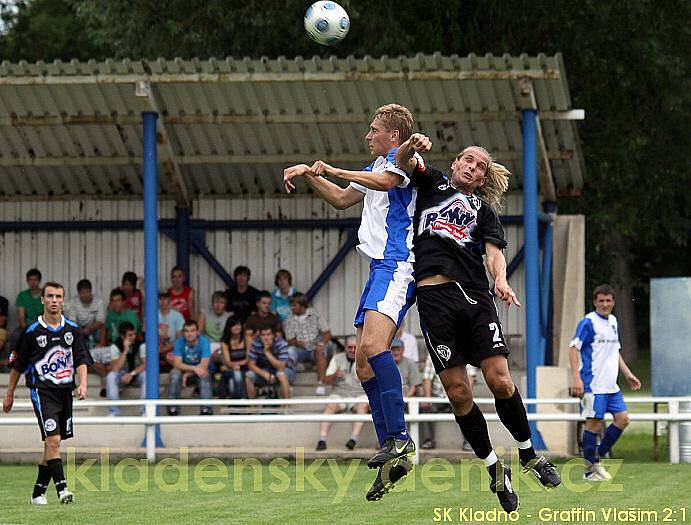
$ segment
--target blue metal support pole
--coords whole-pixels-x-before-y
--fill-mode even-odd
[[[176,264],[183,269],[188,283],[190,278],[190,241],[191,231],[189,213],[188,207],[176,207]]]
[[[522,115],[523,165],[524,221],[525,255],[525,277],[526,295],[525,300],[526,310],[525,314],[526,318],[525,345],[527,361],[527,398],[534,398],[536,394],[536,369],[539,364],[540,340],[539,248],[538,237],[538,191],[537,168],[537,147],[536,140],[537,134],[536,109],[523,109]],[[545,449],[546,447],[535,422],[531,422],[532,438],[533,446],[537,449]],[[528,405],[528,412],[535,412],[535,405]]]
[[[232,277],[214,256],[203,242],[192,236],[191,241],[192,246],[198,254],[203,257],[215,272],[224,282],[229,288],[234,286],[235,283]]]
[[[158,228],[157,205],[157,141],[156,122],[158,115],[154,112],[143,112],[143,133],[144,217],[144,237],[145,241],[144,252],[145,263],[144,268],[146,301],[145,306],[145,312],[146,330],[145,334],[146,350],[146,391],[147,399],[159,399],[159,363],[158,340],[158,301],[154,298],[158,297]],[[162,446],[158,432],[157,433],[157,446]]]

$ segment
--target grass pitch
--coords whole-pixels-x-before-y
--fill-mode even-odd
[[[281,459],[262,466],[250,460],[221,462],[213,459],[181,466],[178,460],[165,460],[151,467],[132,459],[104,468],[96,464],[87,469],[82,461],[67,470],[70,488],[75,492],[75,503],[70,506],[59,506],[52,483],[48,490],[49,507],[32,507],[27,504],[37,469],[30,465],[0,466],[0,524],[41,523],[79,524],[84,523],[122,524],[169,523],[292,523],[405,524],[442,522],[467,523],[488,523],[493,521],[492,511],[499,508],[496,498],[488,489],[489,477],[478,460],[453,463],[435,460],[417,467],[414,475],[379,502],[368,503],[363,497],[375,474],[363,462],[307,461],[302,464]],[[687,493],[680,489],[691,479],[691,464],[671,465],[646,461],[647,454],[634,453],[649,446],[651,435],[631,433],[620,445],[618,452],[630,452],[629,459],[606,462],[615,478],[612,482],[588,483],[581,480],[582,467],[579,459],[558,463],[565,483],[555,490],[547,491],[514,464],[514,486],[521,498],[521,506],[514,522],[505,516],[504,521],[523,523],[619,523],[627,519],[629,523],[691,522]]]

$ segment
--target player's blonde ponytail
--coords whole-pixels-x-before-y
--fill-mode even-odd
[[[476,192],[480,198],[487,202],[498,214],[501,210],[502,206],[502,196],[508,189],[510,172],[505,166],[493,161],[487,170],[486,175],[486,180],[485,184],[478,188]]]

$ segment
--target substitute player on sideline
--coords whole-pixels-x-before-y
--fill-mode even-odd
[[[604,284],[595,288],[593,295],[595,310],[587,314],[578,324],[575,335],[570,344],[569,355],[573,378],[572,395],[582,396],[581,412],[586,418],[582,444],[585,463],[584,479],[592,481],[610,480],[611,477],[599,460],[608,453],[629,423],[627,407],[617,382],[618,370],[622,371],[633,391],[641,389],[641,382],[631,371],[620,354],[621,347],[617,319],[611,313],[615,304],[615,292],[611,286]],[[613,414],[614,422],[607,429],[598,448],[597,439],[606,412]]]
[[[531,432],[523,402],[509,372],[507,358],[508,353],[495,303],[490,291],[483,260],[485,253],[487,270],[493,279],[495,295],[510,304],[521,305],[506,279],[506,262],[502,252],[507,245],[497,213],[502,195],[508,187],[508,170],[493,161],[485,148],[470,146],[461,151],[451,165],[451,176],[428,166],[414,153],[428,151],[431,145],[427,136],[416,134],[400,146],[395,155],[398,164],[411,174],[411,182],[417,189],[414,249],[418,307],[422,329],[432,361],[445,389],[460,429],[477,456],[484,461],[492,480],[489,488],[496,493],[505,512],[518,510],[519,500],[511,485],[511,470],[497,458],[490,441],[486,420],[474,401],[466,370],[466,364],[480,367],[486,382],[494,396],[498,416],[517,442],[520,460],[525,471],[532,471],[545,487],[556,487],[561,480],[554,466],[543,457],[537,457],[531,442]]]
[[[349,171],[333,167],[319,160],[311,166],[302,163],[284,170],[284,184],[289,193],[294,189],[293,178],[302,176],[318,195],[337,209],[346,209],[364,200],[361,225],[358,234],[360,243],[357,248],[360,254],[370,259],[370,275],[363,292],[354,323],[357,329],[357,347],[356,360],[357,374],[368,397],[377,435],[381,448],[368,462],[369,468],[379,468],[374,484],[367,494],[367,500],[379,500],[398,480],[413,468],[407,457],[415,455],[415,445],[407,432],[400,375],[389,349],[393,337],[414,300],[415,287],[411,252],[413,235],[412,222],[415,204],[415,196],[406,173],[395,165],[393,156],[399,144],[409,138],[412,132],[413,118],[408,108],[395,104],[388,104],[377,109],[365,138],[374,161],[362,171]],[[327,180],[326,175],[350,182],[344,189]],[[386,465],[385,475],[382,480],[382,468]]]
[[[46,490],[52,477],[61,504],[72,503],[74,496],[67,487],[60,452],[61,439],[73,438],[72,417],[72,391],[75,387],[74,369],[78,377],[77,397],[84,400],[87,396],[87,366],[93,363],[77,324],[65,318],[62,314],[64,299],[64,287],[56,282],[49,282],[44,285],[41,301],[45,312],[23,332],[13,363],[7,391],[3,403],[3,412],[10,413],[14,400],[14,394],[20,375],[24,372],[44,444],[44,452],[38,467],[38,475],[30,501],[31,504],[47,505]]]

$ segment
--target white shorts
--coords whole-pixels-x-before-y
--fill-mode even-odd
[[[358,327],[364,324],[365,311],[370,310],[377,311],[386,315],[393,320],[399,328],[408,310],[414,304],[416,287],[413,267],[413,263],[402,261],[372,259],[370,265],[370,275],[363,291],[355,318],[354,325]]]

